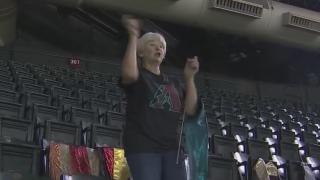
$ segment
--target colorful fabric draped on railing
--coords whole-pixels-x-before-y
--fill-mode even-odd
[[[130,176],[129,168],[126,159],[124,155],[124,150],[116,148],[104,147],[96,149],[88,148],[89,147],[71,145],[51,143],[49,146],[49,173],[50,177],[54,180],[60,180],[61,175],[66,175],[70,176],[75,175],[86,175],[97,176],[101,175],[100,171],[100,167],[103,167],[104,167],[106,174],[110,176],[110,179],[115,180],[128,180]],[[101,166],[100,162],[104,163]]]
[[[130,176],[130,173],[128,165],[126,159],[124,155],[124,150],[122,149],[105,147],[103,148],[102,148],[104,159],[105,164],[105,168],[109,175],[112,180],[128,180]]]
[[[100,164],[99,156],[98,151],[93,149],[81,146],[68,145],[64,144],[57,144],[53,143],[49,145],[49,173],[50,177],[54,180],[60,180],[61,175],[72,175],[83,174],[88,175],[99,176]]]
[[[71,166],[72,174],[91,174],[91,170],[89,161],[87,149],[86,147],[70,145],[69,148],[71,160]]]

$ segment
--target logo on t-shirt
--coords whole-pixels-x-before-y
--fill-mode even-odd
[[[156,91],[155,92],[149,104],[149,105],[151,108],[162,109],[167,110],[173,112],[180,112],[181,110],[181,103],[178,91],[176,89],[172,84],[169,84],[165,85],[160,85]]]

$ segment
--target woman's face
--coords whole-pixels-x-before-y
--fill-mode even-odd
[[[145,42],[143,50],[141,56],[145,64],[146,63],[157,63],[161,64],[165,56],[166,50],[164,39],[163,37],[159,35],[160,36],[155,36],[151,38]]]

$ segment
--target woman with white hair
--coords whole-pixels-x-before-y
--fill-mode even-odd
[[[186,180],[186,172],[182,156],[178,165],[176,162],[179,135],[178,130],[178,123],[183,111],[188,115],[193,115],[197,112],[198,103],[197,92],[194,80],[195,75],[199,69],[199,63],[197,57],[187,59],[184,70],[185,87],[183,89],[177,80],[168,77],[160,71],[160,66],[165,57],[167,45],[163,36],[157,33],[147,33],[140,37],[140,20],[131,16],[123,16],[122,21],[129,34],[129,37],[126,51],[122,61],[121,72],[121,84],[125,90],[128,99],[127,110],[127,120],[123,138],[125,153],[129,166],[132,175],[134,180]],[[139,62],[141,59],[141,67]]]

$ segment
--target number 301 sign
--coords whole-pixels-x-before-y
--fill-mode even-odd
[[[69,64],[71,67],[72,68],[79,68],[80,66],[80,58],[78,57],[73,57],[69,59]]]

